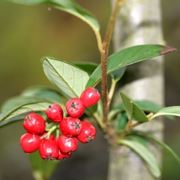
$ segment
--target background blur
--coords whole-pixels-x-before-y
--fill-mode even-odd
[[[82,61],[91,61],[98,62],[99,57],[94,35],[90,28],[79,20],[69,15],[47,7],[48,6],[38,6],[28,7],[4,2],[0,2],[0,104],[8,98],[19,94],[25,87],[39,84],[51,86],[44,75],[40,60],[44,55],[52,56],[60,59]],[[12,180],[16,179],[21,180],[33,180],[30,171],[30,166],[27,157],[20,149],[18,140],[23,131],[21,124],[17,123],[5,128],[0,129],[0,180]],[[102,137],[99,135],[99,139],[90,146],[82,147],[75,157],[72,165],[72,169],[67,169],[69,159],[61,165],[54,175],[55,180],[57,175],[61,175],[61,180],[75,180],[74,173],[78,174],[78,167],[84,167],[82,174],[81,179],[86,180],[105,180],[107,171],[108,155],[108,151]],[[163,26],[165,39],[167,44],[180,49],[180,0],[162,0]],[[166,105],[180,105],[180,51],[166,57],[165,65],[166,91]],[[78,0],[82,5],[93,12],[100,22],[102,29],[102,33],[107,22],[110,11],[110,5],[109,0]],[[165,140],[180,156],[180,121],[166,122],[165,135]],[[180,180],[180,169],[177,163],[165,153],[163,164],[163,180]],[[92,152],[97,156],[95,160],[91,157]],[[92,168],[86,168],[89,164]],[[81,152],[85,152],[82,157]]]

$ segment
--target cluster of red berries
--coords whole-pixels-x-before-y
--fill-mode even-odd
[[[96,130],[94,126],[89,121],[85,120],[81,121],[79,118],[84,114],[85,109],[96,104],[99,100],[100,96],[99,92],[95,89],[91,87],[89,87],[81,94],[80,98],[73,98],[67,101],[66,108],[68,116],[66,117],[63,116],[63,111],[60,105],[56,103],[52,104],[45,112],[48,119],[47,121],[40,115],[33,112],[25,116],[23,126],[27,133],[23,134],[20,139],[20,144],[22,148],[25,153],[30,153],[34,152],[38,149],[41,158],[51,160],[55,159],[60,160],[60,159],[69,158],[73,152],[77,150],[78,146],[78,141],[83,143],[87,143],[94,139],[96,135]],[[54,136],[53,133],[56,130],[59,135]],[[47,127],[51,125],[49,129]]]

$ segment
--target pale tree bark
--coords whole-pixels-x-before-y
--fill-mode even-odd
[[[116,51],[122,48],[134,45],[141,44],[146,44],[151,43],[156,44],[164,44],[162,34],[161,25],[161,21],[160,0],[127,0],[124,6],[121,10],[116,24],[114,36],[114,50]],[[130,78],[130,82],[123,89],[125,93],[134,99],[139,100],[150,100],[163,105],[163,68],[162,59],[161,57],[154,61],[148,61],[128,68],[128,73],[127,73]],[[140,158],[136,156],[136,154],[126,148],[116,147],[112,147],[110,150],[110,160],[109,173],[108,180],[155,180],[146,168]],[[138,128],[144,131],[151,131],[161,140],[163,136],[163,126],[162,121],[158,120],[141,126]],[[161,154],[160,150],[152,146],[151,148],[155,154],[156,158],[159,162],[159,166],[161,163]]]

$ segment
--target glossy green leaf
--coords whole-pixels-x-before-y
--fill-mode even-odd
[[[137,135],[144,138],[156,143],[157,144],[165,150],[173,157],[174,157],[174,158],[180,165],[180,158],[168,145],[163,142],[159,140],[155,137],[152,135],[145,133],[137,131],[134,131],[133,134]]]
[[[157,178],[161,176],[161,174],[160,170],[158,166],[158,163],[156,159],[152,153],[150,151],[148,147],[144,145],[145,144],[138,140],[139,139],[133,138],[135,139],[123,139],[119,141],[119,144],[124,145],[128,147],[134,151],[135,152],[143,159],[147,166],[149,170],[152,174],[153,176],[157,177]]]
[[[89,64],[85,63],[75,63],[74,65],[79,68],[85,71],[90,75],[91,75],[93,71],[97,68],[97,64],[93,63],[87,63]]]
[[[56,161],[56,160],[49,161],[41,159],[41,157],[40,157],[38,152],[36,152],[29,155],[29,156],[31,163],[33,175],[34,175],[35,179],[39,180],[43,179],[42,180],[50,179],[51,176],[57,166],[60,161]]]
[[[169,107],[166,107],[161,109],[150,118],[153,119],[160,116],[175,116],[180,117],[180,106],[173,106]]]
[[[89,78],[89,75],[84,71],[67,63],[61,61],[55,60],[51,58],[44,58],[43,63],[43,65],[44,71],[48,79],[58,87],[62,93],[69,97],[76,97],[80,96],[80,95],[85,88],[87,82]]]
[[[52,103],[48,102],[47,102],[41,99],[29,97],[17,97],[10,99],[2,108],[0,118],[0,126],[3,126],[23,119],[20,116],[20,115],[25,114],[32,111],[43,111]]]
[[[143,61],[148,60],[156,60],[151,58],[153,58],[162,55],[164,55],[175,50],[175,49],[160,45],[156,45],[148,44],[146,45],[139,45],[127,48],[124,49],[111,55],[108,59],[107,69],[107,73],[109,74],[117,70],[127,66],[130,65]],[[101,69],[100,65],[99,65],[90,77],[89,82],[88,80],[87,86],[93,86],[97,85],[98,81],[99,83],[101,79]]]
[[[136,103],[132,101],[134,100],[132,100],[124,94],[121,91],[121,96],[124,106],[125,109],[128,115],[129,119],[131,119],[135,120],[139,122],[147,122],[148,120],[147,116],[145,114]]]

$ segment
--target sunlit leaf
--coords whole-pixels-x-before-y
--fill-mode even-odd
[[[80,96],[80,95],[85,88],[87,82],[89,78],[89,75],[84,71],[67,63],[61,61],[55,60],[51,58],[44,58],[43,62],[43,66],[45,74],[49,80],[53,83],[59,88],[62,93],[69,97],[76,97]]]

